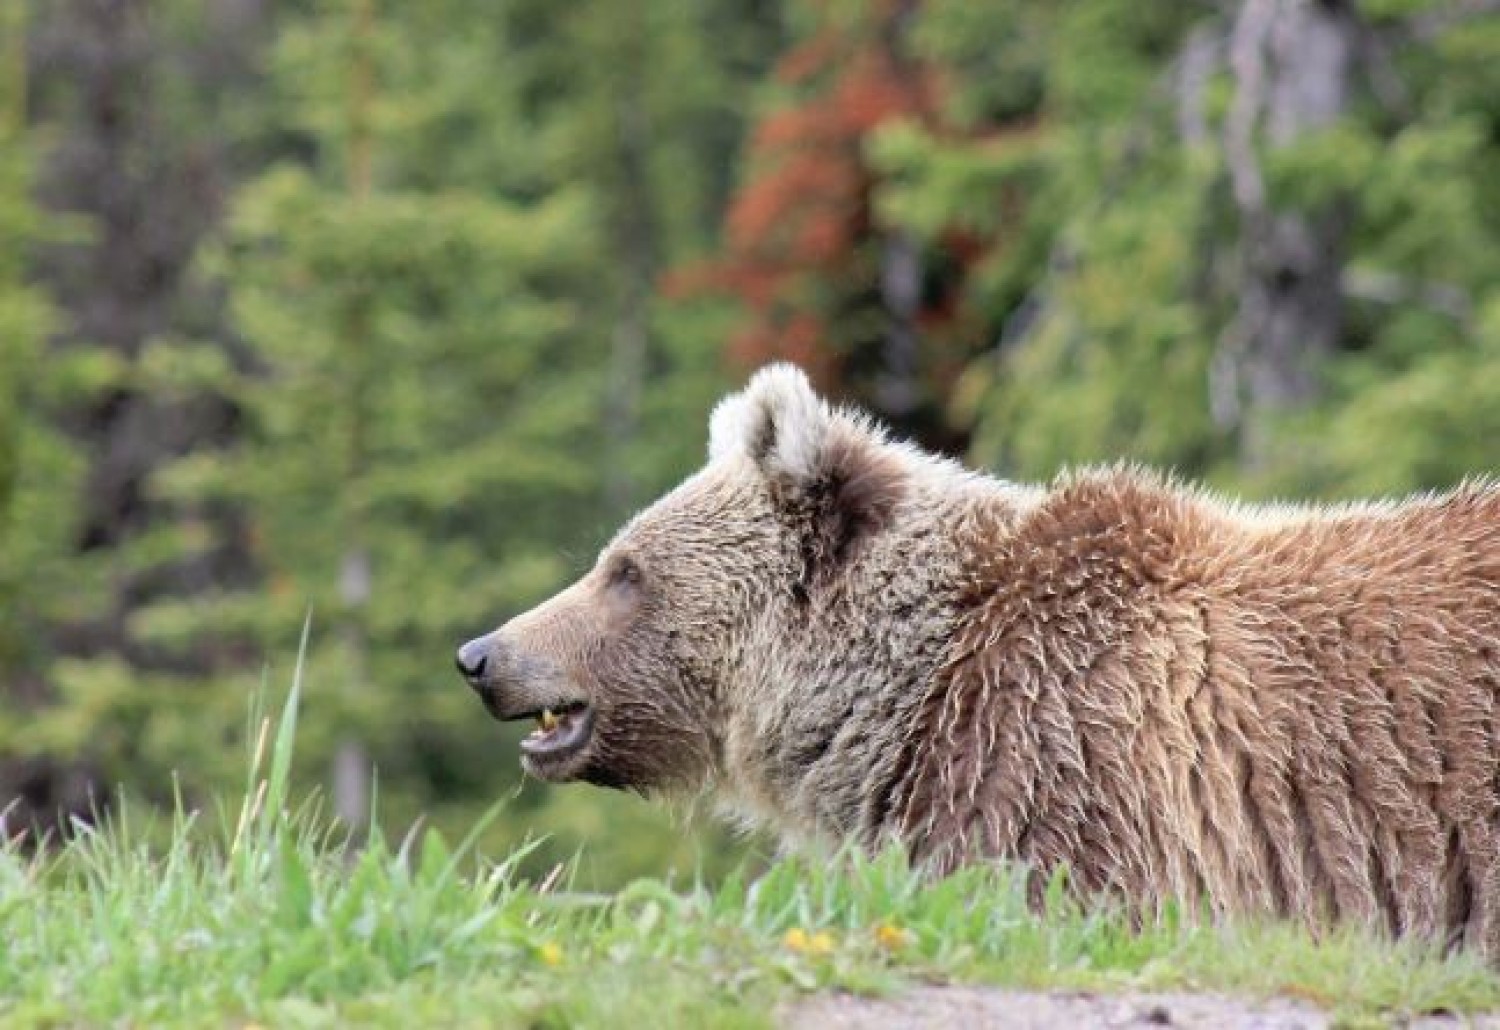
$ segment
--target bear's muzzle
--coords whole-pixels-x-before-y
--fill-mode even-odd
[[[542,779],[567,779],[577,771],[572,768],[584,754],[592,741],[595,719],[593,710],[558,664],[543,656],[524,652],[503,638],[500,630],[464,643],[455,656],[456,667],[495,719],[504,722],[535,719],[539,727],[521,742],[523,768]]]

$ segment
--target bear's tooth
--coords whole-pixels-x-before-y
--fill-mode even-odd
[[[545,731],[549,732],[557,727],[558,723],[557,718],[550,709],[544,709],[540,717],[541,728]]]

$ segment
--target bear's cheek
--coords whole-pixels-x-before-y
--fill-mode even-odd
[[[600,785],[642,789],[701,780],[711,759],[713,737],[706,711],[694,702],[667,650],[662,636],[638,633],[598,651],[588,677],[596,711],[595,747],[581,778]]]
[[[670,666],[651,634],[638,631],[617,636],[611,635],[600,641],[594,653],[587,659],[583,677],[597,707],[606,716],[641,719],[660,706],[663,681],[669,677]]]
[[[660,708],[625,706],[615,710],[597,726],[595,745],[580,778],[600,786],[646,790],[698,785],[703,781],[710,766],[710,752],[707,739],[693,726],[670,721]]]

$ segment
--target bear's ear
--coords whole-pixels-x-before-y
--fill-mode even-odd
[[[709,454],[711,462],[739,452],[751,458],[770,477],[799,481],[817,477],[831,421],[831,412],[816,395],[802,370],[788,364],[775,364],[758,371],[743,391],[721,400],[711,416]]]
[[[858,415],[835,411],[816,396],[804,374],[791,365],[770,365],[756,374],[744,390],[723,400],[713,413],[710,428],[710,461],[740,454],[750,457],[770,482],[774,495],[799,527],[807,566],[803,586],[810,589],[864,540],[883,529],[906,486],[908,474],[897,447],[887,443],[882,433]]]

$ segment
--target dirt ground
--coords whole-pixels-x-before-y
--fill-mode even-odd
[[[889,998],[866,998],[845,994],[822,995],[804,1000],[782,1012],[782,1025],[790,1030],[967,1030],[971,1028],[1035,1028],[1039,1030],[1086,1030],[1090,1028],[1142,1028],[1165,1027],[1234,1030],[1321,1030],[1331,1025],[1330,1015],[1310,1005],[1286,999],[1250,1000],[1210,994],[1133,994],[1107,995],[1072,992],[1042,993],[978,987],[920,987]],[[1470,1027],[1500,1030],[1500,1016],[1488,1015],[1471,1019],[1437,1016],[1395,1021],[1391,1025],[1429,1030]]]

